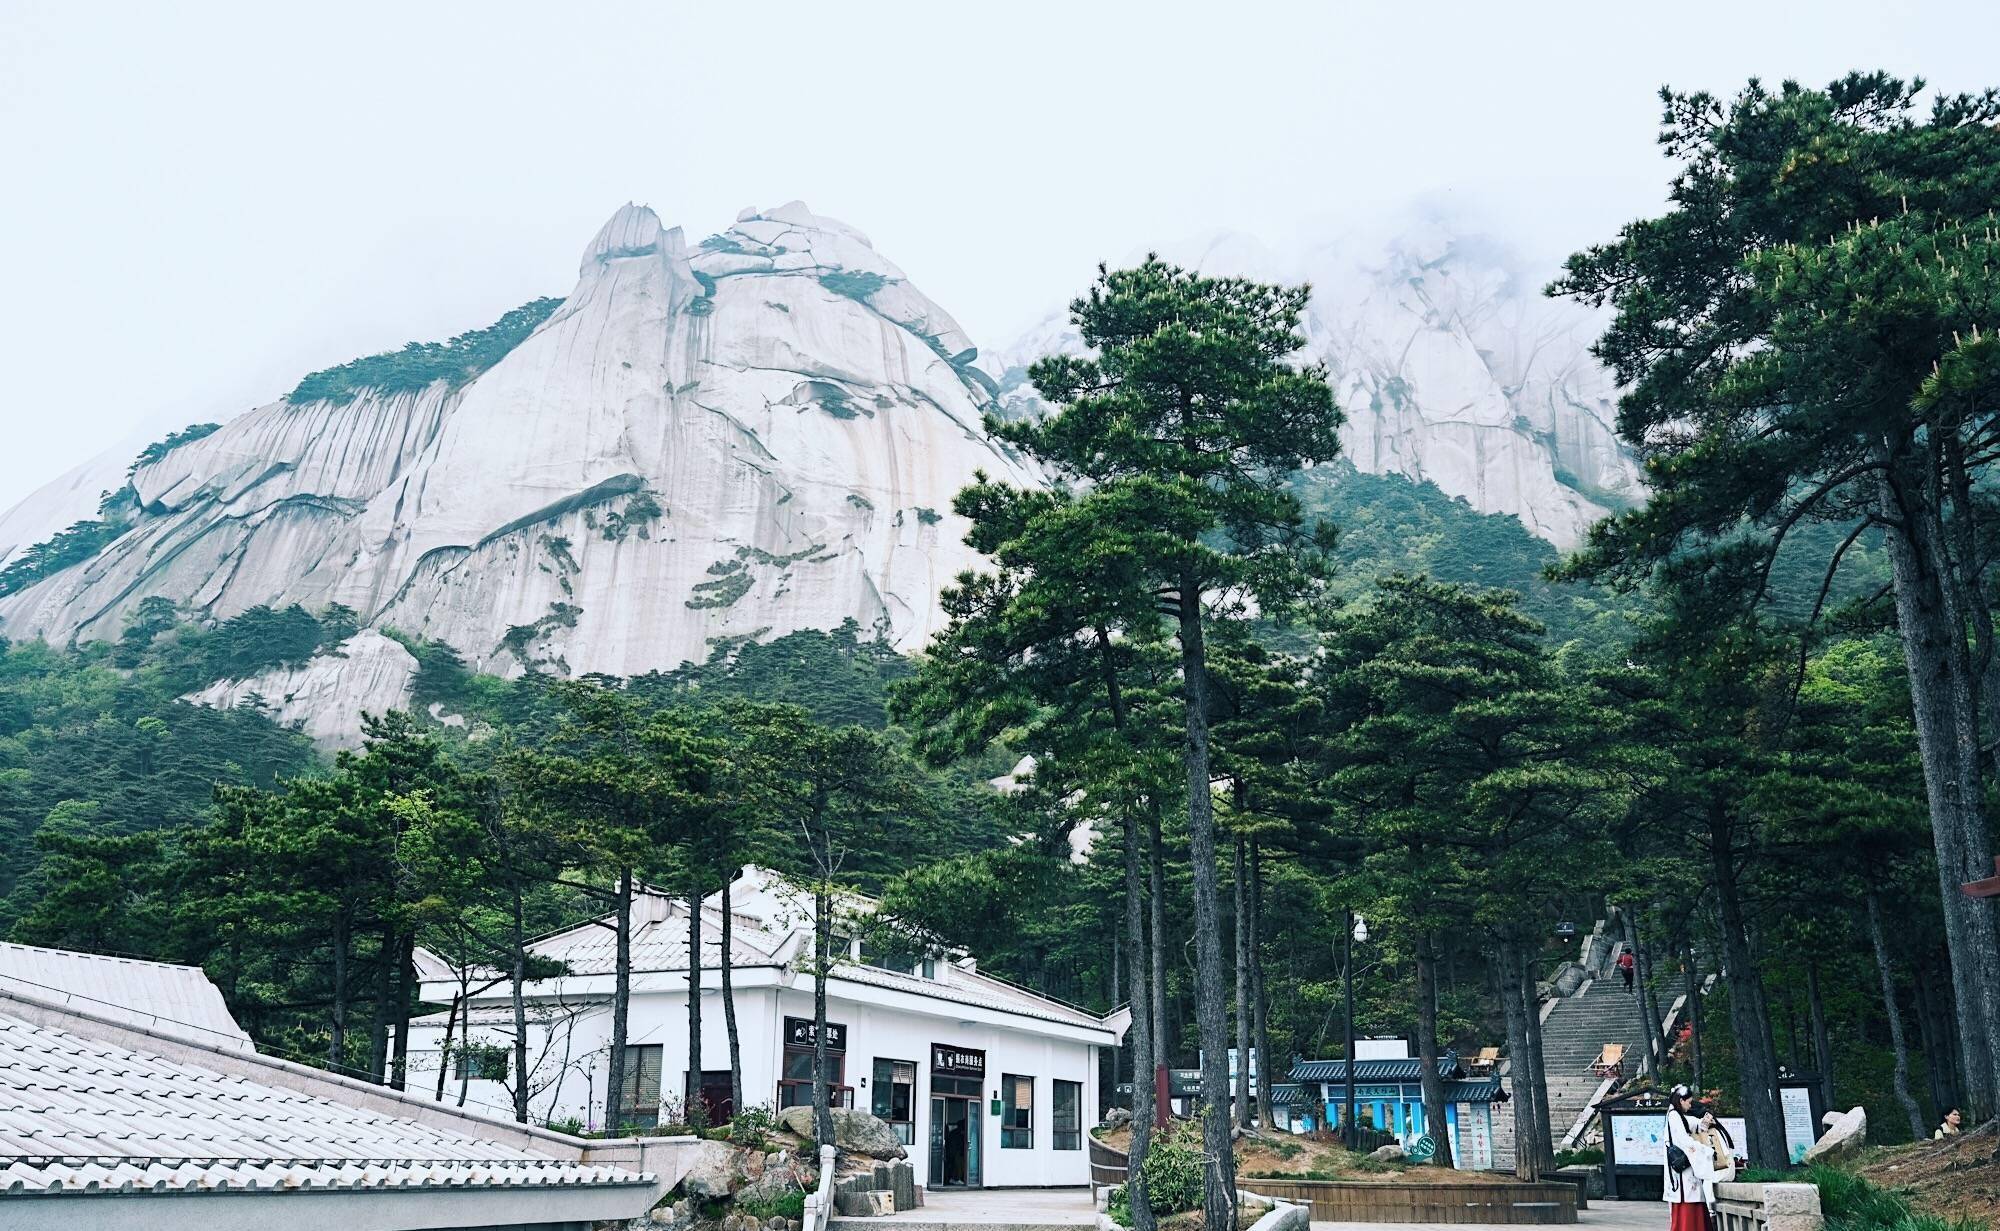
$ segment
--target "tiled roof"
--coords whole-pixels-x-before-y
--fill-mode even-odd
[[[635,924],[631,940],[631,960],[634,973],[687,970],[688,921],[684,903],[673,899],[664,909],[665,918]],[[531,948],[539,955],[565,962],[573,975],[607,974],[616,971],[616,931],[595,921],[536,941]],[[733,965],[739,968],[772,963],[780,940],[761,930],[756,922],[739,916],[733,921],[732,942]],[[703,910],[703,965],[708,970],[721,965],[720,912],[712,906]]]
[[[0,988],[43,1001],[65,1004],[87,1013],[210,1045],[254,1051],[254,1045],[230,1014],[219,991],[200,968],[0,942]]]
[[[389,1190],[393,1189],[637,1184],[651,1177],[552,1158],[326,1098],[223,1073],[0,1013],[0,1195],[106,1191]]]
[[[1450,1102],[1479,1103],[1491,1101],[1500,1088],[1499,1078],[1489,1077],[1485,1078],[1450,1080],[1445,1083],[1445,1101]]]
[[[1289,1107],[1299,1101],[1301,1087],[1296,1084],[1274,1084],[1272,1088],[1272,1103],[1274,1107]]]
[[[1360,1082],[1414,1082],[1421,1079],[1422,1063],[1419,1058],[1360,1060],[1355,1063],[1355,1081]],[[1345,1081],[1347,1061],[1343,1060],[1300,1061],[1294,1065],[1289,1075],[1293,1081],[1310,1082]],[[1455,1055],[1448,1053],[1437,1061],[1439,1075],[1448,1078],[1458,1074],[1458,1063]]]
[[[1096,1015],[983,974],[967,971],[941,960],[936,967],[938,976],[935,980],[873,966],[841,963],[832,970],[835,978],[940,999],[969,1006],[993,1009],[1053,1022],[1097,1029],[1106,1029],[1104,1020]]]

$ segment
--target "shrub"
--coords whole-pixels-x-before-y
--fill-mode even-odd
[[[739,1199],[734,1203],[735,1212],[752,1215],[761,1219],[779,1217],[798,1219],[803,1217],[805,1194],[802,1189],[767,1198]]]
[[[777,1128],[776,1118],[770,1106],[766,1104],[746,1108],[737,1113],[728,1123],[730,1139],[736,1144],[753,1149],[763,1148]]]
[[[1601,1148],[1587,1147],[1581,1149],[1557,1151],[1554,1156],[1557,1167],[1575,1165],[1592,1165],[1604,1163],[1604,1153]]]
[[[1176,1213],[1200,1208],[1202,1203],[1205,1162],[1198,1135],[1199,1127],[1191,1122],[1175,1126],[1155,1139],[1142,1165],[1142,1174],[1146,1183],[1148,1203],[1154,1213]]]

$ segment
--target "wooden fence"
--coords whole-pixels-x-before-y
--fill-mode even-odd
[[[1577,1188],[1564,1183],[1458,1184],[1404,1184],[1373,1182],[1320,1181],[1239,1177],[1239,1186],[1247,1191],[1309,1204],[1313,1221],[1470,1224],[1573,1224],[1577,1222]]]

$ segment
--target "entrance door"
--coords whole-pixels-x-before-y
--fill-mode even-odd
[[[979,1118],[974,1112],[974,1100],[958,1097],[934,1097],[931,1101],[930,1151],[930,1186],[935,1187],[972,1187],[979,1185]]]

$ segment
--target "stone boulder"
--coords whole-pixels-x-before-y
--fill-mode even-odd
[[[734,1195],[738,1201],[773,1201],[790,1193],[810,1190],[817,1182],[817,1173],[806,1167],[794,1156],[787,1152],[780,1152],[766,1157],[761,1176],[742,1186]]]
[[[1113,1130],[1124,1127],[1130,1124],[1132,1120],[1132,1114],[1129,1109],[1121,1107],[1114,1107],[1107,1113],[1100,1126],[1108,1130]]]
[[[702,1140],[697,1147],[689,1168],[681,1183],[682,1189],[689,1196],[710,1199],[732,1198],[747,1185],[761,1179],[766,1169],[766,1157],[761,1150],[753,1151],[718,1141]]]
[[[867,1112],[844,1108],[834,1108],[831,1112],[834,1129],[834,1144],[841,1152],[876,1159],[904,1159],[907,1153],[889,1124]],[[813,1112],[812,1107],[789,1107],[779,1113],[778,1122],[781,1127],[809,1141],[814,1137]]]
[[[1404,1149],[1400,1144],[1390,1143],[1377,1148],[1368,1155],[1370,1159],[1380,1162],[1393,1162],[1402,1161],[1406,1158]]]
[[[1856,1106],[1838,1117],[1817,1142],[1806,1151],[1803,1161],[1808,1165],[1837,1158],[1854,1152],[1867,1144],[1867,1119],[1864,1107]]]

